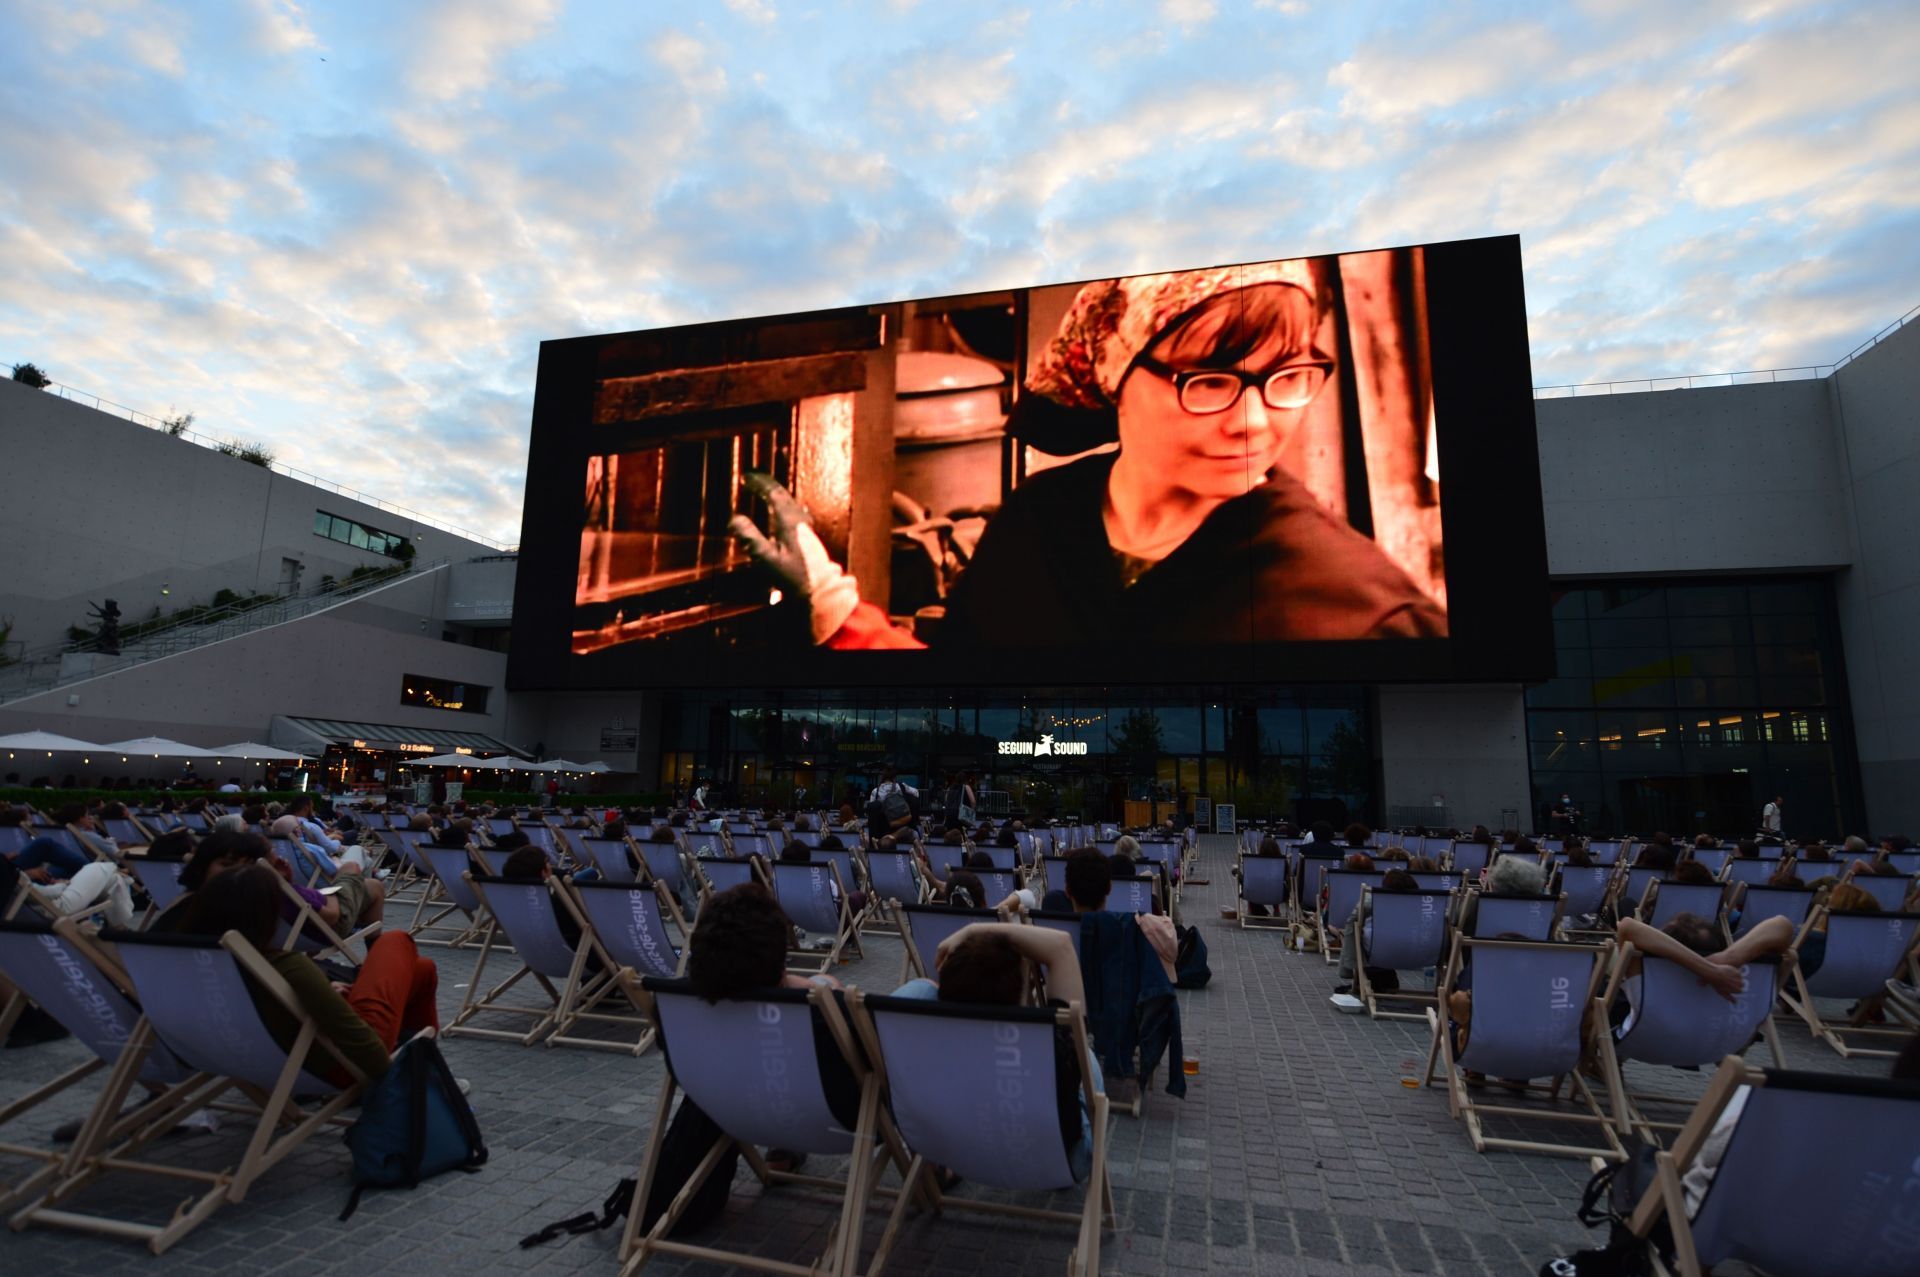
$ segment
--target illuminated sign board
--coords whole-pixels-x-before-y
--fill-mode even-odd
[[[1089,752],[1087,743],[1080,741],[1057,741],[1051,734],[1041,735],[1038,741],[999,741],[997,748],[998,754],[1004,756],[1052,756],[1085,755]]]

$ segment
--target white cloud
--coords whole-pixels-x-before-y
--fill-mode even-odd
[[[285,55],[302,49],[320,47],[320,41],[308,22],[302,6],[293,0],[247,0],[254,15],[255,41],[269,53]]]
[[[444,101],[484,89],[491,83],[496,63],[510,51],[540,35],[558,13],[560,0],[440,0],[417,19],[414,48],[406,73],[407,82],[418,94]]]
[[[725,91],[727,83],[726,69],[713,59],[707,46],[693,36],[678,30],[665,31],[653,44],[651,50],[656,60],[672,71],[690,92],[709,94]]]
[[[737,15],[748,21],[763,25],[773,24],[777,19],[778,14],[774,7],[765,0],[725,0],[726,7]]]
[[[1344,89],[1342,109],[1371,121],[1450,107],[1477,100],[1539,76],[1557,55],[1558,45],[1551,32],[1537,23],[1516,23],[1476,30],[1467,35],[1434,43],[1430,33],[1364,48],[1329,72],[1328,83]]]
[[[1159,12],[1165,20],[1186,28],[1202,26],[1210,22],[1218,14],[1218,7],[1214,0],[1159,0]]]

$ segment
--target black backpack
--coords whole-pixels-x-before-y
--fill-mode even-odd
[[[663,1140],[649,1196],[639,1226],[640,1235],[648,1234],[724,1132],[689,1097],[682,1097]],[[676,1238],[703,1227],[723,1211],[729,1197],[739,1158],[738,1145],[731,1146],[723,1155],[667,1235]],[[558,1237],[604,1230],[629,1213],[636,1186],[634,1178],[622,1178],[604,1201],[599,1214],[589,1211],[555,1222],[520,1240],[520,1248],[531,1248]]]
[[[1177,930],[1176,974],[1175,987],[1182,989],[1203,989],[1209,982],[1212,974],[1208,962],[1208,947],[1196,926],[1179,926]]]
[[[365,1093],[359,1118],[343,1137],[353,1155],[353,1191],[339,1218],[346,1221],[355,1211],[365,1187],[415,1187],[421,1180],[453,1169],[476,1172],[489,1158],[474,1113],[431,1036],[420,1036],[406,1042],[394,1053],[388,1071]]]

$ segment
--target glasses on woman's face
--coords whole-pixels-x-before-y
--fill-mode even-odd
[[[1305,361],[1258,373],[1234,369],[1178,370],[1143,356],[1137,363],[1173,383],[1182,409],[1193,415],[1213,415],[1234,407],[1247,390],[1257,388],[1266,407],[1277,410],[1297,409],[1308,405],[1324,385],[1332,367],[1331,361]]]

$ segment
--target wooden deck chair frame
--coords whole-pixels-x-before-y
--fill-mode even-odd
[[[623,993],[639,1013],[638,990],[631,973],[610,957],[589,920],[571,896],[548,881],[538,884],[507,881],[470,872],[463,876],[487,908],[486,934],[459,1010],[442,1031],[443,1037],[472,1036],[514,1042],[526,1047],[537,1044],[578,1046],[638,1054],[635,1042],[577,1037],[570,1032],[584,1021],[636,1028],[636,1017],[593,1010],[610,996]],[[548,899],[559,902],[579,928],[580,939],[574,947],[570,969],[557,989],[551,979],[522,959],[518,970],[483,994],[485,965],[497,947],[496,936],[511,940],[488,898],[489,883],[493,888],[544,885]],[[529,975],[550,1001],[547,1007],[508,1004],[498,1001]],[[532,1025],[524,1032],[472,1024],[474,1018],[484,1014],[530,1019]],[[598,956],[602,972],[590,978],[585,974],[589,957]],[[642,1043],[648,1038],[644,1024],[640,1023]],[[517,944],[511,951],[520,956]]]
[[[137,1130],[115,1118],[151,1046],[165,1041],[143,1017],[137,1039],[130,1041],[66,1161],[58,1181],[44,1193],[12,1210],[8,1223],[16,1231],[37,1223],[143,1242],[153,1254],[161,1254],[226,1204],[242,1202],[255,1181],[325,1127],[347,1125],[342,1111],[360,1102],[370,1079],[320,1033],[283,977],[238,932],[228,932],[217,941],[249,979],[293,1018],[299,1029],[272,1088],[263,1088],[237,1078],[199,1072],[138,1110]],[[248,1145],[237,1161],[218,1172],[173,1166],[141,1159],[139,1155],[185,1116],[205,1108],[236,1089],[252,1102],[255,1119]],[[64,1203],[108,1173],[124,1171],[174,1178],[208,1186],[205,1192],[182,1203],[166,1224],[157,1225],[63,1209]],[[293,1098],[308,1053],[321,1049],[351,1078],[349,1084],[304,1107]],[[186,944],[201,948],[206,939],[108,931],[101,938],[109,943]]]
[[[908,851],[879,852],[855,848],[854,854],[861,864],[870,888],[870,897],[862,925],[862,936],[899,936],[898,911],[903,904],[922,904],[926,899],[927,885]],[[909,875],[914,881],[916,890],[912,899],[905,899],[894,894],[881,892],[875,883],[871,859],[876,854],[891,856],[906,856]]]
[[[1509,1088],[1517,1094],[1559,1104],[1563,1087],[1567,1089],[1567,1098],[1584,1106],[1585,1112],[1570,1113],[1551,1109],[1483,1104],[1474,1099],[1456,1062],[1456,1052],[1447,1017],[1449,1001],[1472,949],[1588,950],[1593,956],[1588,983],[1576,1005],[1589,1009],[1584,1045],[1589,1058],[1602,1058],[1605,1047],[1595,1036],[1607,1033],[1607,1016],[1596,996],[1608,970],[1611,945],[1576,945],[1558,941],[1537,942],[1478,939],[1456,934],[1444,978],[1436,992],[1436,1006],[1427,1013],[1432,1038],[1423,1083],[1433,1087],[1436,1063],[1445,1070],[1450,1116],[1463,1120],[1476,1152],[1499,1149],[1621,1161],[1628,1157],[1610,1119],[1577,1067],[1542,1086],[1529,1080],[1524,1088]],[[1489,1136],[1484,1129],[1487,1116],[1595,1127],[1605,1137],[1605,1148]],[[1617,1100],[1608,1109],[1618,1110]]]
[[[454,948],[468,947],[484,937],[486,920],[484,906],[478,914],[471,912],[454,898],[426,853],[427,847],[417,847],[416,851],[428,872],[427,880],[408,925],[408,933],[418,944]],[[478,859],[472,846],[464,847],[463,874],[471,869],[485,872],[484,862]],[[465,924],[442,922],[451,915],[457,915]],[[451,932],[451,936],[429,935],[430,932]],[[456,850],[437,846],[430,849],[437,851]],[[439,910],[428,916],[426,912],[436,906]]]
[[[1779,1001],[1806,1025],[1816,1039],[1822,1041],[1843,1058],[1866,1057],[1892,1058],[1910,1032],[1900,1023],[1875,1025],[1866,1021],[1866,1001],[1872,994],[1861,997],[1858,1010],[1846,1020],[1823,1017],[1798,959],[1800,947],[1821,921],[1828,919],[1831,911],[1822,903],[1814,907],[1794,939],[1791,951],[1795,959],[1790,982],[1783,982]],[[1920,927],[1916,928],[1902,957],[1885,975],[1920,985]],[[1840,914],[1848,918],[1902,919],[1913,917],[1913,913]],[[1891,1047],[1872,1046],[1849,1038],[1889,1042]]]
[[[1601,1031],[1602,1062],[1614,1099],[1616,1128],[1623,1137],[1638,1130],[1644,1139],[1657,1145],[1665,1143],[1659,1133],[1683,1130],[1684,1122],[1654,1121],[1646,1111],[1648,1106],[1692,1106],[1695,1101],[1677,1097],[1633,1092],[1627,1087],[1623,1065],[1610,1028]],[[1600,1005],[1609,1008],[1624,985],[1626,968],[1637,951],[1631,944],[1621,943],[1616,951]],[[1775,1015],[1770,1013],[1761,1018],[1758,1033],[1766,1044],[1776,1068],[1785,1068],[1783,1049],[1774,1023]],[[1790,951],[1775,959],[1774,1000],[1777,1006],[1780,991],[1786,987],[1787,975],[1794,962],[1794,954]],[[1724,1056],[1722,1061],[1741,1057]]]
[[[817,984],[806,991],[806,1003],[818,1013],[860,1088],[860,1108],[845,1180],[772,1169],[757,1148],[722,1133],[645,1236],[639,1233],[679,1085],[671,1067],[663,1071],[652,1128],[642,1159],[619,1250],[622,1277],[634,1277],[655,1253],[741,1266],[794,1277],[860,1277],[859,1256],[866,1206],[873,1196],[892,1197],[899,1191],[878,1184],[889,1161],[905,1176],[911,1159],[881,1101],[880,1071],[869,1064],[837,999]],[[798,1185],[838,1196],[841,1210],[820,1259],[805,1265],[671,1239],[669,1233],[729,1148],[736,1148],[762,1186]],[[642,979],[638,996],[658,1035],[662,1030],[653,976]],[[931,1190],[921,1195],[931,1204]]]
[[[317,913],[294,889],[291,883],[276,873],[275,877],[283,894],[296,907],[296,913],[282,942],[283,947],[293,947],[304,932],[310,931],[322,941],[320,948],[304,950],[314,957],[336,956],[356,966],[365,961],[367,943],[383,929],[383,922],[373,922],[343,935]]]
[[[1769,1085],[1768,1073],[1730,1055],[1723,1060],[1670,1149],[1656,1152],[1654,1179],[1626,1221],[1629,1232],[1646,1243],[1646,1256],[1656,1277],[1706,1277],[1693,1229],[1693,1219],[1687,1212],[1682,1180],[1730,1103],[1742,1087],[1760,1088]],[[1663,1221],[1668,1225],[1673,1251],[1670,1262],[1651,1238],[1656,1227]],[[1903,1085],[1873,1078],[1867,1085],[1882,1087]],[[1765,1209],[1765,1203],[1756,1203],[1755,1209]]]
[[[912,935],[911,917],[917,912],[932,910],[943,916],[959,916],[968,919],[963,925],[978,922],[1009,921],[1007,915],[990,908],[966,909],[948,906],[923,905],[895,910],[895,925],[904,950],[903,967],[899,982],[904,983],[913,978],[935,979],[936,973],[927,969]]]
[[[1091,1067],[1093,1053],[1081,1003],[1075,1002],[1054,1011],[1056,1025],[1069,1029],[1080,1060],[1082,1091],[1092,1126],[1092,1163],[1081,1211],[1073,1212],[961,1197],[938,1189],[934,1168],[922,1155],[909,1149],[912,1157],[884,1231],[863,1277],[880,1277],[900,1231],[908,1204],[915,1199],[926,1201],[933,1214],[952,1208],[1023,1220],[1066,1223],[1078,1226],[1077,1241],[1068,1261],[1069,1277],[1091,1277],[1099,1272],[1102,1232],[1118,1228],[1108,1164],[1110,1113],[1108,1096],[1093,1088]],[[878,1030],[861,991],[853,988],[847,991],[848,1014],[885,1093],[886,1067]]]

